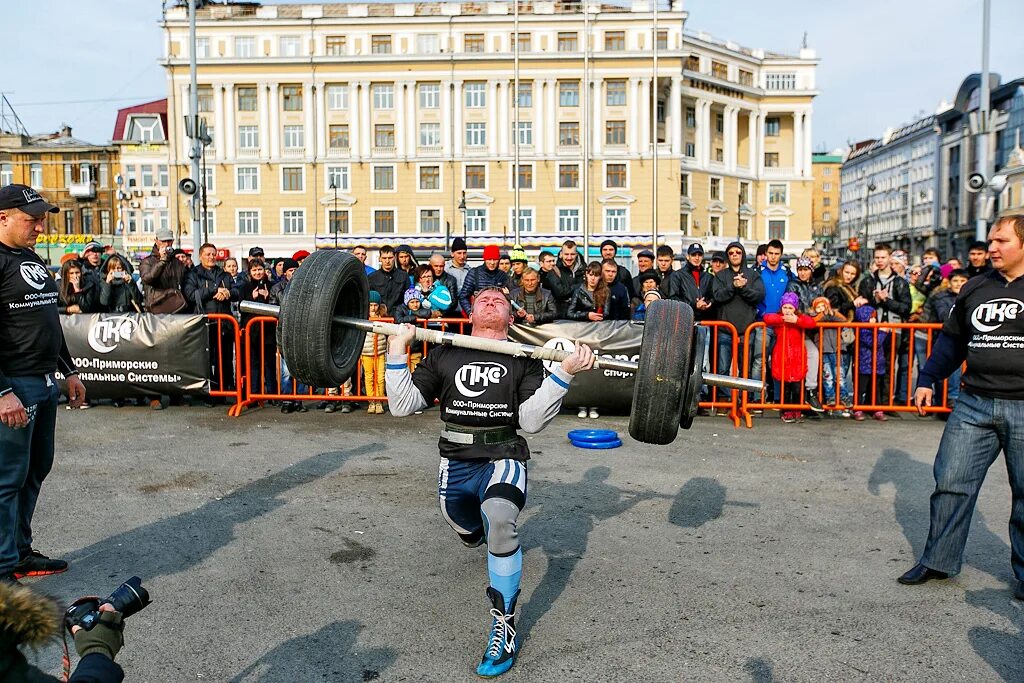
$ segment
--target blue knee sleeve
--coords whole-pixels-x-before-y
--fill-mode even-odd
[[[511,556],[498,556],[488,553],[488,570],[491,587],[500,592],[504,599],[506,612],[509,608],[512,600],[519,591],[522,569],[522,551],[520,546]]]

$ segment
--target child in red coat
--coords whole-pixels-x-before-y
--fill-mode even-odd
[[[783,385],[783,403],[788,404],[802,403],[801,385],[807,370],[807,357],[804,343],[805,331],[817,327],[814,319],[807,315],[798,313],[800,303],[798,295],[791,291],[782,296],[780,313],[765,314],[763,319],[766,325],[774,329],[776,340],[772,353],[772,377]],[[801,411],[784,411],[781,418],[785,422],[794,422],[801,417]]]

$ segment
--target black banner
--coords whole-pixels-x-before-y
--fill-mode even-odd
[[[133,314],[82,314],[61,316],[61,322],[67,344],[86,389],[88,398],[115,398],[162,395],[176,396],[188,393],[200,393],[209,391],[208,336],[206,318],[200,315]]]
[[[634,362],[638,362],[644,326],[639,323],[624,321],[578,322],[563,321],[536,326],[514,325],[510,328],[509,340],[553,348],[573,350],[575,339],[586,344],[599,355]],[[596,370],[579,374],[575,377],[563,402],[563,407],[575,409],[581,406],[594,407],[615,414],[628,415],[632,404],[634,374],[613,370]],[[544,362],[549,371],[556,367],[554,363]]]

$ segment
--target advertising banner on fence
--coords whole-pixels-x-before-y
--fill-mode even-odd
[[[199,393],[209,390],[208,335],[205,317],[197,315],[109,314],[81,314],[61,316],[62,327],[70,351],[90,399]]]
[[[625,321],[605,321],[600,322],[557,322],[533,327],[516,325],[510,328],[510,340],[552,348],[570,350],[574,349],[574,339],[590,346],[598,355],[638,362],[644,325]],[[609,413],[628,415],[632,401],[634,378],[633,374],[612,370],[596,370],[579,374],[572,383],[563,403],[564,408],[575,409],[581,406],[596,407]],[[556,364],[545,363],[550,371]]]

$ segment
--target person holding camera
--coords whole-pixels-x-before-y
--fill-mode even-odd
[[[185,264],[174,256],[174,234],[169,228],[162,228],[156,231],[156,239],[152,253],[140,263],[140,276],[144,286],[145,307],[148,312],[159,314],[170,314],[184,312],[187,307],[187,302],[181,290],[187,270]]]
[[[120,255],[114,254],[101,266],[101,280],[99,302],[101,310],[112,313],[131,313],[142,312],[142,297],[130,274],[130,267]]]

